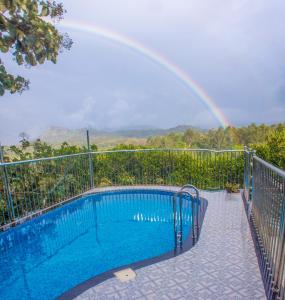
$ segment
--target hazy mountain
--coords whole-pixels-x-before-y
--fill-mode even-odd
[[[158,136],[165,135],[170,133],[183,132],[190,128],[201,131],[201,129],[192,126],[186,125],[180,125],[175,127],[167,129],[153,128],[140,126],[133,128],[124,128],[116,130],[108,129],[102,130],[98,130],[93,128],[89,129],[91,143],[95,143],[101,148],[109,147],[121,143],[144,144],[147,138],[153,136]],[[69,129],[61,127],[52,127],[43,132],[39,137],[40,139],[50,144],[55,145],[59,145],[65,141],[71,144],[86,144],[86,128],[76,129]]]

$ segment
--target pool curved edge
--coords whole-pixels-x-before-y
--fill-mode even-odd
[[[200,198],[200,205],[198,223],[199,229],[199,234],[197,239],[194,245],[190,233],[184,242],[182,248],[177,248],[176,250],[172,250],[158,256],[122,266],[117,268],[112,269],[101,274],[95,276],[77,285],[56,298],[58,300],[69,300],[75,298],[89,289],[97,285],[110,278],[114,277],[114,272],[116,272],[126,268],[130,268],[136,270],[159,262],[173,258],[191,249],[199,240],[202,229],[203,222],[208,204],[208,201],[204,198]],[[92,191],[88,192],[83,196],[104,192],[119,191],[123,191],[131,189],[140,189],[161,191],[176,192],[177,187],[149,187],[145,186],[143,189],[141,186],[131,187],[117,187],[99,188]]]

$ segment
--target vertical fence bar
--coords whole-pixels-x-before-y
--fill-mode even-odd
[[[246,200],[247,207],[246,207],[248,211],[249,201],[250,200],[249,198],[250,190],[249,192],[250,186],[250,172],[251,174],[250,167],[251,169],[250,160],[250,153],[247,147],[245,145],[244,150],[244,183],[243,190],[244,196]]]
[[[14,209],[13,200],[10,188],[8,175],[7,172],[6,166],[3,166],[2,169],[3,173],[3,177],[5,192],[6,192],[7,202],[6,204],[8,209],[8,213],[10,220],[11,221],[15,219],[15,214]],[[2,145],[0,143],[0,162],[3,163],[4,163],[4,154]]]
[[[244,148],[244,168],[243,189],[243,194],[246,201],[246,210],[249,216],[251,212],[252,198],[253,191],[254,187],[253,176],[253,157],[255,156],[255,152],[254,150],[250,150],[246,145]]]
[[[90,147],[90,140],[89,135],[89,131],[88,129],[86,133],[87,135],[87,142],[88,154],[89,164],[90,180],[90,189],[93,189],[94,187],[94,171],[92,155]]]

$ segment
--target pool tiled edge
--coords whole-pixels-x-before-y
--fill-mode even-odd
[[[83,292],[75,298],[79,300],[94,299],[215,299],[228,300],[249,299],[253,300],[266,299],[250,230],[240,195],[229,195],[225,192],[210,192],[202,191],[201,196],[208,200],[208,207],[199,241],[194,247],[180,255],[136,270],[137,275],[135,280],[124,284],[113,278],[106,280]],[[177,190],[177,187],[156,187],[166,190]],[[110,190],[110,188],[101,188],[93,191],[102,191]]]

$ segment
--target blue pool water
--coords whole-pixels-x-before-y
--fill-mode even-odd
[[[48,213],[0,234],[0,299],[38,299],[53,299],[77,285],[93,277],[111,269],[158,256],[174,249],[173,218],[173,193],[161,191],[141,190],[124,191],[108,192],[90,195],[67,204]],[[183,208],[184,240],[191,229],[191,205]]]

